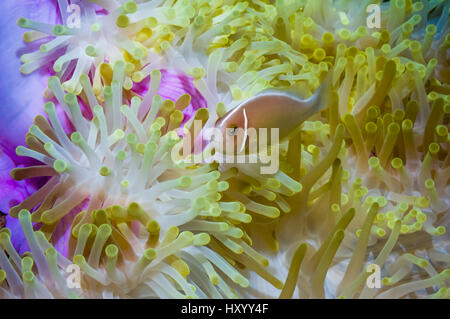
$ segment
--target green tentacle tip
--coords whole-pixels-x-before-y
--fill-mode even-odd
[[[57,62],[56,61],[54,65],[53,63],[53,71],[57,72],[61,71],[62,67],[62,64]]]
[[[193,244],[196,246],[199,246],[208,245],[211,239],[209,234],[205,233],[201,233],[194,236]]]
[[[444,270],[439,274],[442,274],[445,278],[449,278],[450,276],[450,268],[448,268]]]
[[[8,228],[4,228],[0,229],[0,234],[5,234],[10,237],[11,237],[11,230]],[[11,211],[10,209],[10,213],[11,215]],[[15,207],[11,208],[12,209]]]
[[[191,177],[187,176],[184,176],[178,179],[178,183],[179,187],[187,188],[188,187],[191,185],[192,181]]]
[[[98,56],[97,51],[94,46],[89,45],[89,46],[86,47],[85,51],[86,55],[92,57],[96,57]]]
[[[156,250],[152,248],[149,248],[144,251],[143,258],[144,258],[148,261],[152,261],[157,255],[157,254]]]
[[[3,232],[1,233],[0,234],[0,245],[4,245],[10,242],[10,234],[7,232]]]
[[[417,197],[414,204],[421,208],[425,208],[428,207],[429,203],[429,200],[425,197]]]
[[[27,256],[23,258],[22,257],[21,264],[22,272],[25,273],[27,271],[31,271],[33,266],[34,262],[32,258],[28,256]]]
[[[188,231],[183,231],[178,237],[178,239],[185,243],[186,245],[190,245],[194,240],[194,234],[192,232]]]
[[[166,123],[165,119],[163,117],[159,117],[155,120],[154,124],[158,125],[160,128],[164,126]]]
[[[98,233],[102,234],[105,238],[108,238],[111,234],[112,233],[112,229],[110,225],[108,224],[102,224],[98,229]]]
[[[29,284],[33,282],[35,277],[33,273],[30,271],[26,271],[25,273],[24,271],[23,278],[24,282],[29,283]]]
[[[199,79],[206,75],[206,72],[204,68],[200,67],[194,67],[189,70],[189,75],[191,75],[195,79]]]
[[[165,40],[161,42],[160,45],[161,50],[166,51],[170,48],[170,43],[167,41]]]
[[[278,218],[280,215],[280,210],[278,208],[274,207],[268,207],[267,212],[269,216],[267,217],[272,218]]]
[[[103,89],[103,93],[105,96],[106,97],[111,97],[112,95],[112,88],[109,86],[105,86]],[[102,107],[98,105],[101,110],[102,108]],[[94,108],[94,112],[95,111],[95,107],[97,107],[96,105]]]
[[[368,161],[369,166],[373,168],[378,168],[380,164],[379,159],[376,157],[370,157]]]
[[[30,212],[26,209],[21,209],[18,215],[20,222],[25,221],[31,218],[31,216]]]
[[[121,15],[119,15],[116,20],[116,25],[121,28],[124,28],[128,26],[130,22],[130,20],[128,16],[123,14]]]
[[[49,51],[50,50],[48,45],[46,44],[42,44],[39,48],[40,52],[45,53]]]
[[[155,220],[151,220],[147,222],[146,227],[146,228],[150,235],[151,234],[156,234],[160,231],[160,227],[159,223]]]
[[[17,22],[18,26],[22,28],[28,28],[29,26],[29,20],[23,17],[22,17],[17,20]]]
[[[138,9],[137,6],[136,2],[132,1],[128,1],[122,5],[124,10],[127,14],[135,13],[137,10]]]
[[[216,191],[218,188],[218,184],[217,180],[212,180],[208,182],[207,185],[209,191]]]
[[[226,113],[226,107],[224,103],[222,102],[218,102],[220,103],[217,103],[216,107],[216,111],[217,115],[219,118],[225,115]]]
[[[435,235],[438,236],[444,235],[446,232],[446,227],[444,226],[438,226],[435,231]]]
[[[193,207],[196,209],[203,209],[206,205],[207,207],[207,200],[203,197],[199,197],[195,199],[193,203]]]
[[[154,17],[149,17],[146,21],[146,23],[148,27],[153,29],[154,28],[158,25],[158,19],[157,19]]]
[[[138,143],[136,147],[137,152],[141,154],[144,154],[145,152],[145,144],[141,143]]]
[[[392,167],[396,169],[401,169],[403,166],[403,160],[402,162],[401,158],[395,157],[397,158],[393,158],[391,162]]]
[[[194,19],[194,25],[195,27],[199,27],[203,26],[206,22],[206,20],[204,16],[200,15],[198,16]]]
[[[232,30],[232,27],[230,25],[226,24],[227,25],[223,25],[221,28],[221,33],[224,34],[230,34]]]
[[[147,52],[145,47],[138,47],[134,49],[133,52],[130,52],[135,59],[138,60],[143,59],[141,58],[145,57],[146,53]],[[167,42],[166,40],[165,42]]]
[[[290,187],[291,190],[296,193],[300,192],[302,190],[303,186],[301,183],[294,181]]]
[[[113,133],[112,135],[117,139],[119,140],[123,138],[124,138],[125,134],[123,130],[121,129],[116,129]]]
[[[99,173],[100,175],[105,177],[110,175],[111,174],[111,170],[110,168],[106,166],[102,166],[99,171]]]
[[[167,133],[169,145],[172,146],[174,145],[181,140],[181,139],[175,131],[171,131]]]
[[[64,102],[66,102],[68,104],[72,104],[76,102],[77,100],[77,96],[72,93],[68,93],[66,94],[65,94],[64,98]]]
[[[55,257],[57,256],[57,252],[55,248],[53,247],[49,247],[49,248],[45,250],[45,255],[49,257]]]
[[[161,77],[161,71],[159,69],[155,69],[150,72],[151,79],[156,79],[154,78],[160,79]],[[162,99],[160,95],[155,95],[154,98],[158,99],[158,102],[162,102]]]
[[[105,253],[107,257],[111,258],[115,258],[118,254],[119,251],[117,246],[113,244],[109,244],[105,249]]]
[[[49,87],[56,85],[59,85],[60,83],[60,81],[58,77],[56,76],[51,76],[50,78],[49,76],[47,83]]]
[[[116,157],[117,160],[124,161],[126,159],[127,153],[123,150],[121,150],[117,152]]]
[[[55,149],[52,143],[48,142],[47,141],[44,145],[44,147],[45,151],[49,153],[50,155],[54,150],[55,152]]]
[[[211,216],[216,217],[220,216],[221,212],[221,211],[220,207],[211,207],[209,211],[209,212]]]
[[[226,191],[229,187],[229,183],[225,181],[222,181],[218,183],[218,191]]]
[[[435,185],[434,181],[432,179],[428,179],[425,181],[425,185],[426,189],[430,190],[434,189]]]
[[[71,134],[71,141],[76,144],[79,144],[83,142],[83,138],[81,134],[82,133],[76,132],[75,132]]]
[[[126,64],[123,60],[119,60],[115,62],[113,67],[114,71],[121,69],[125,69],[126,65]]]
[[[82,266],[86,264],[86,261],[84,256],[82,255],[77,255],[73,257],[73,262],[77,265],[81,267]]]
[[[434,155],[438,153],[440,149],[440,145],[437,143],[434,142],[429,145],[429,152]]]
[[[53,30],[54,35],[62,35],[66,34],[68,30],[66,29],[68,28],[62,25],[56,25],[54,26],[52,32]]]
[[[101,24],[99,23],[95,23],[91,25],[91,30],[94,32],[99,32],[101,29]]]
[[[136,135],[131,133],[132,134],[128,134],[126,138],[127,143],[131,145],[136,145],[138,141]]]
[[[171,19],[175,18],[176,13],[174,8],[166,7],[163,10],[163,14],[169,19]]]
[[[388,286],[392,284],[392,282],[390,278],[388,277],[384,277],[382,280],[383,285]]]
[[[59,173],[65,172],[68,167],[68,164],[63,160],[58,159],[54,161],[53,166],[54,170]]]
[[[379,206],[379,207],[383,207],[386,206],[387,202],[387,199],[383,196],[378,196],[377,198],[376,196],[376,201]]]
[[[218,171],[213,171],[211,174],[212,179],[218,179],[220,176],[220,172]]]

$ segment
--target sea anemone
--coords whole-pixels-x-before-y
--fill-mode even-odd
[[[301,147],[297,144],[295,153],[302,150],[292,165],[300,168],[301,193],[287,199],[296,214],[284,215],[276,232],[288,262],[276,261],[271,264],[291,264],[291,268],[276,272],[280,276],[298,274],[297,296],[304,298],[342,297],[347,298],[382,298],[419,297],[446,298],[449,274],[448,239],[444,235],[448,226],[448,138],[447,134],[448,78],[442,77],[447,69],[439,67],[448,63],[448,32],[436,32],[436,25],[448,31],[448,6],[443,2],[428,6],[420,2],[391,1],[388,8],[383,8],[380,29],[370,33],[364,25],[353,31],[378,39],[367,42],[367,37],[341,37],[346,33],[326,23],[345,20],[327,18],[336,14],[345,18],[345,3],[336,1],[335,10],[321,2],[309,1],[293,16],[309,20],[298,27],[305,40],[310,39],[314,47],[300,46],[299,50],[314,59],[316,50],[325,50],[324,60],[335,61],[330,70],[333,74],[333,97],[327,111],[320,114],[317,122],[305,122],[301,134]],[[419,28],[405,39],[398,40],[398,32],[389,33],[412,19],[432,22]],[[381,285],[372,287],[366,284],[375,264],[380,271]],[[293,296],[296,286],[287,282],[280,296],[284,298]],[[347,3],[353,11],[361,4]],[[351,21],[358,24],[358,18]]]
[[[0,290],[4,297],[170,297],[230,298],[234,297],[327,298],[448,298],[450,277],[448,245],[449,177],[448,133],[449,107],[449,4],[445,1],[309,1],[184,1],[121,2],[100,1],[83,6],[83,26],[80,30],[20,20],[19,25],[36,27],[39,32],[26,33],[25,39],[34,40],[53,33],[56,37],[40,51],[23,57],[25,72],[54,60],[58,77],[50,77],[46,97],[56,99],[75,130],[65,131],[51,101],[43,107],[49,120],[39,115],[27,135],[27,147],[17,147],[17,155],[32,157],[45,165],[16,168],[10,173],[17,181],[43,175],[50,178],[44,186],[9,211],[19,219],[31,252],[20,256],[13,249],[8,228],[1,230],[0,279],[7,282]],[[261,174],[261,163],[218,163],[215,150],[203,140],[202,133],[240,102],[270,87],[294,89],[309,98],[326,76],[330,72],[332,85],[328,108],[312,116],[291,139],[278,145],[280,167],[275,173]],[[163,69],[190,75],[196,90],[169,101],[157,94]],[[69,288],[65,270],[73,263],[82,271],[81,288]],[[380,10],[379,21],[372,27],[367,21],[369,4]],[[64,251],[52,247],[63,230],[68,234]],[[204,99],[205,104],[183,113],[192,99]],[[142,98],[135,93],[149,79],[148,91]],[[34,232],[32,222],[43,223]],[[197,131],[194,124],[196,120],[202,123]],[[180,154],[186,144],[190,152]]]
[[[175,102],[156,95],[161,77],[159,71],[153,71],[149,94],[153,94],[151,106],[146,107],[138,97],[133,97],[129,104],[122,105],[122,92],[119,84],[123,81],[124,61],[117,61],[113,66],[114,74],[111,86],[104,87],[105,102],[99,105],[88,77],[80,79],[88,102],[84,104],[94,115],[91,121],[84,117],[77,97],[71,93],[65,93],[58,78],[51,77],[48,84],[76,130],[67,136],[56,113],[54,102],[49,102],[43,107],[50,121],[41,116],[37,117],[27,136],[27,147],[17,146],[17,155],[33,157],[45,165],[13,169],[11,174],[14,179],[21,180],[38,176],[50,176],[46,184],[11,210],[9,215],[19,218],[32,254],[20,257],[11,250],[10,234],[7,229],[2,230],[3,247],[12,258],[11,262],[5,257],[2,264],[10,289],[4,296],[28,297],[138,297],[237,297],[232,285],[247,287],[249,282],[235,267],[235,261],[222,258],[224,249],[241,263],[268,277],[268,260],[251,247],[251,241],[239,224],[251,222],[244,205],[236,201],[220,201],[222,192],[228,189],[229,183],[222,180],[215,164],[192,164],[184,159],[174,161],[172,154],[184,141],[173,131],[180,126],[183,117]],[[55,250],[50,243],[53,239],[55,228],[80,205],[84,208],[72,220],[67,253]],[[67,288],[63,270],[71,264],[71,259],[84,273],[80,291]],[[33,230],[31,222],[43,223],[37,232]],[[32,272],[34,262],[37,272]]]
[[[28,74],[51,63],[54,71],[62,80],[64,89],[72,93],[79,94],[82,89],[79,76],[93,72],[94,76],[93,92],[99,93],[101,89],[100,71],[102,66],[108,68],[102,63],[107,62],[113,63],[127,56],[129,60],[138,63],[147,53],[147,49],[137,41],[133,40],[124,29],[129,23],[128,15],[137,11],[137,4],[133,1],[124,1],[116,2],[102,1],[103,4],[107,4],[105,10],[92,2],[84,2],[82,6],[75,4],[70,4],[66,0],[57,2],[60,13],[61,24],[54,24],[34,21],[26,18],[20,18],[17,22],[20,27],[31,30],[24,33],[23,38],[25,42],[40,42],[39,50],[21,55],[21,73]],[[134,69],[134,64],[130,62],[126,66],[126,71],[124,75],[124,88],[131,89],[132,85],[131,74]]]

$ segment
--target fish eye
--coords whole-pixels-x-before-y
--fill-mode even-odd
[[[227,130],[229,135],[232,136],[233,136],[237,133],[238,129],[239,128],[235,125],[231,125]]]

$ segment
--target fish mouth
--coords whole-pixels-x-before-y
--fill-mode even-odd
[[[222,116],[221,118],[217,119],[214,125],[216,127],[221,127],[224,119]]]
[[[218,119],[217,119],[214,125],[214,127],[220,129],[221,131],[225,131],[228,127],[230,125],[228,120],[227,117],[224,116]]]

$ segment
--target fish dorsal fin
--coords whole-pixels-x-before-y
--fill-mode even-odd
[[[312,93],[304,84],[297,82],[286,89],[286,93],[287,92],[293,95],[297,96],[302,99],[307,99],[313,95],[313,91]]]
[[[323,96],[328,94],[331,88],[332,72],[328,72],[328,73],[318,88],[313,92],[312,92],[302,83],[297,82],[289,87],[281,88],[268,88],[264,90],[257,94],[258,95],[271,94],[269,93],[287,94],[292,96],[298,99],[303,100],[307,103],[308,102],[313,102],[316,100],[321,100]]]

